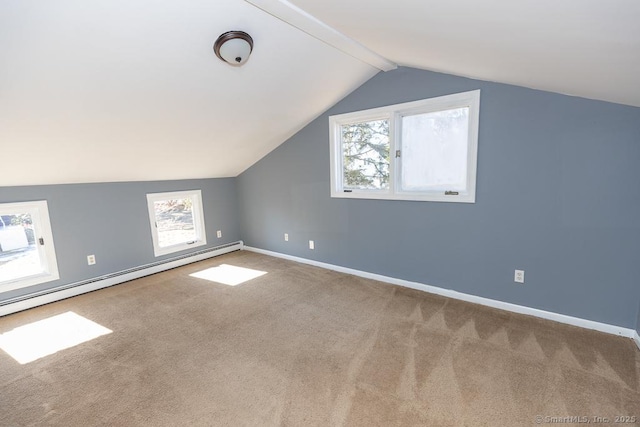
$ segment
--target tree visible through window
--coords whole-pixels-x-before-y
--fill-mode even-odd
[[[330,117],[331,183],[331,197],[347,198],[464,202],[475,203],[475,192],[480,90],[462,93],[338,115]]]
[[[389,120],[374,120],[365,122],[350,124],[342,126],[342,133],[344,164],[344,189],[386,189],[389,185]]]

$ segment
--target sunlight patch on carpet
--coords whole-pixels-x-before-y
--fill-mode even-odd
[[[61,350],[67,349],[96,338],[100,336],[112,333],[112,331],[71,311],[21,326],[0,335],[0,348],[21,364],[25,364],[55,353]]]
[[[189,275],[193,277],[232,286],[235,286],[256,278],[268,273],[264,271],[257,270],[225,264],[221,264],[220,266],[209,268]]]

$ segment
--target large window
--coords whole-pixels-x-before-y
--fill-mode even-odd
[[[0,292],[22,288],[59,279],[58,270],[48,210],[47,201],[35,201],[33,202],[11,203],[0,203]]]
[[[331,161],[331,197],[458,202],[475,203],[475,190],[480,90],[333,116],[330,117]]]
[[[201,190],[192,190],[179,192],[147,194],[147,198],[155,257],[199,246],[206,245],[206,236]]]

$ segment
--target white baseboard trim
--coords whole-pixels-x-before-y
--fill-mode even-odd
[[[635,342],[638,348],[640,349],[640,336],[637,331],[634,331],[633,335],[633,339]]]
[[[137,268],[130,272],[123,272],[111,274],[103,278],[99,277],[94,279],[84,281],[79,284],[62,285],[60,290],[51,289],[41,295],[37,294],[31,297],[28,295],[15,302],[9,302],[8,304],[0,305],[0,316],[6,315],[75,296],[122,283],[139,278],[185,265],[235,251],[243,249],[243,242],[241,241],[235,243],[208,250],[200,251],[192,256],[180,257],[174,260],[168,260],[165,262]]]
[[[419,290],[455,299],[522,314],[529,315],[562,323],[634,339],[640,348],[640,338],[635,330],[614,325],[607,324],[547,311],[468,294],[424,284],[390,277],[358,270],[276,252],[248,246],[243,246],[244,250],[272,256],[311,265],[361,277]]]

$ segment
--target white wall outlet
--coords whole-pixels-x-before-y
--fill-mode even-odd
[[[314,242],[313,240],[309,240],[309,249],[314,250],[315,248]]]
[[[87,261],[88,265],[92,265],[96,264],[96,259],[95,255],[88,255],[87,257]]]
[[[285,241],[289,241],[289,237],[288,233],[284,233],[284,239]]]
[[[221,238],[222,237],[222,233],[221,230],[218,230],[217,233],[217,238]]]
[[[524,275],[525,274],[524,270],[515,270],[514,277],[514,281],[517,283],[523,283],[525,282]]]

